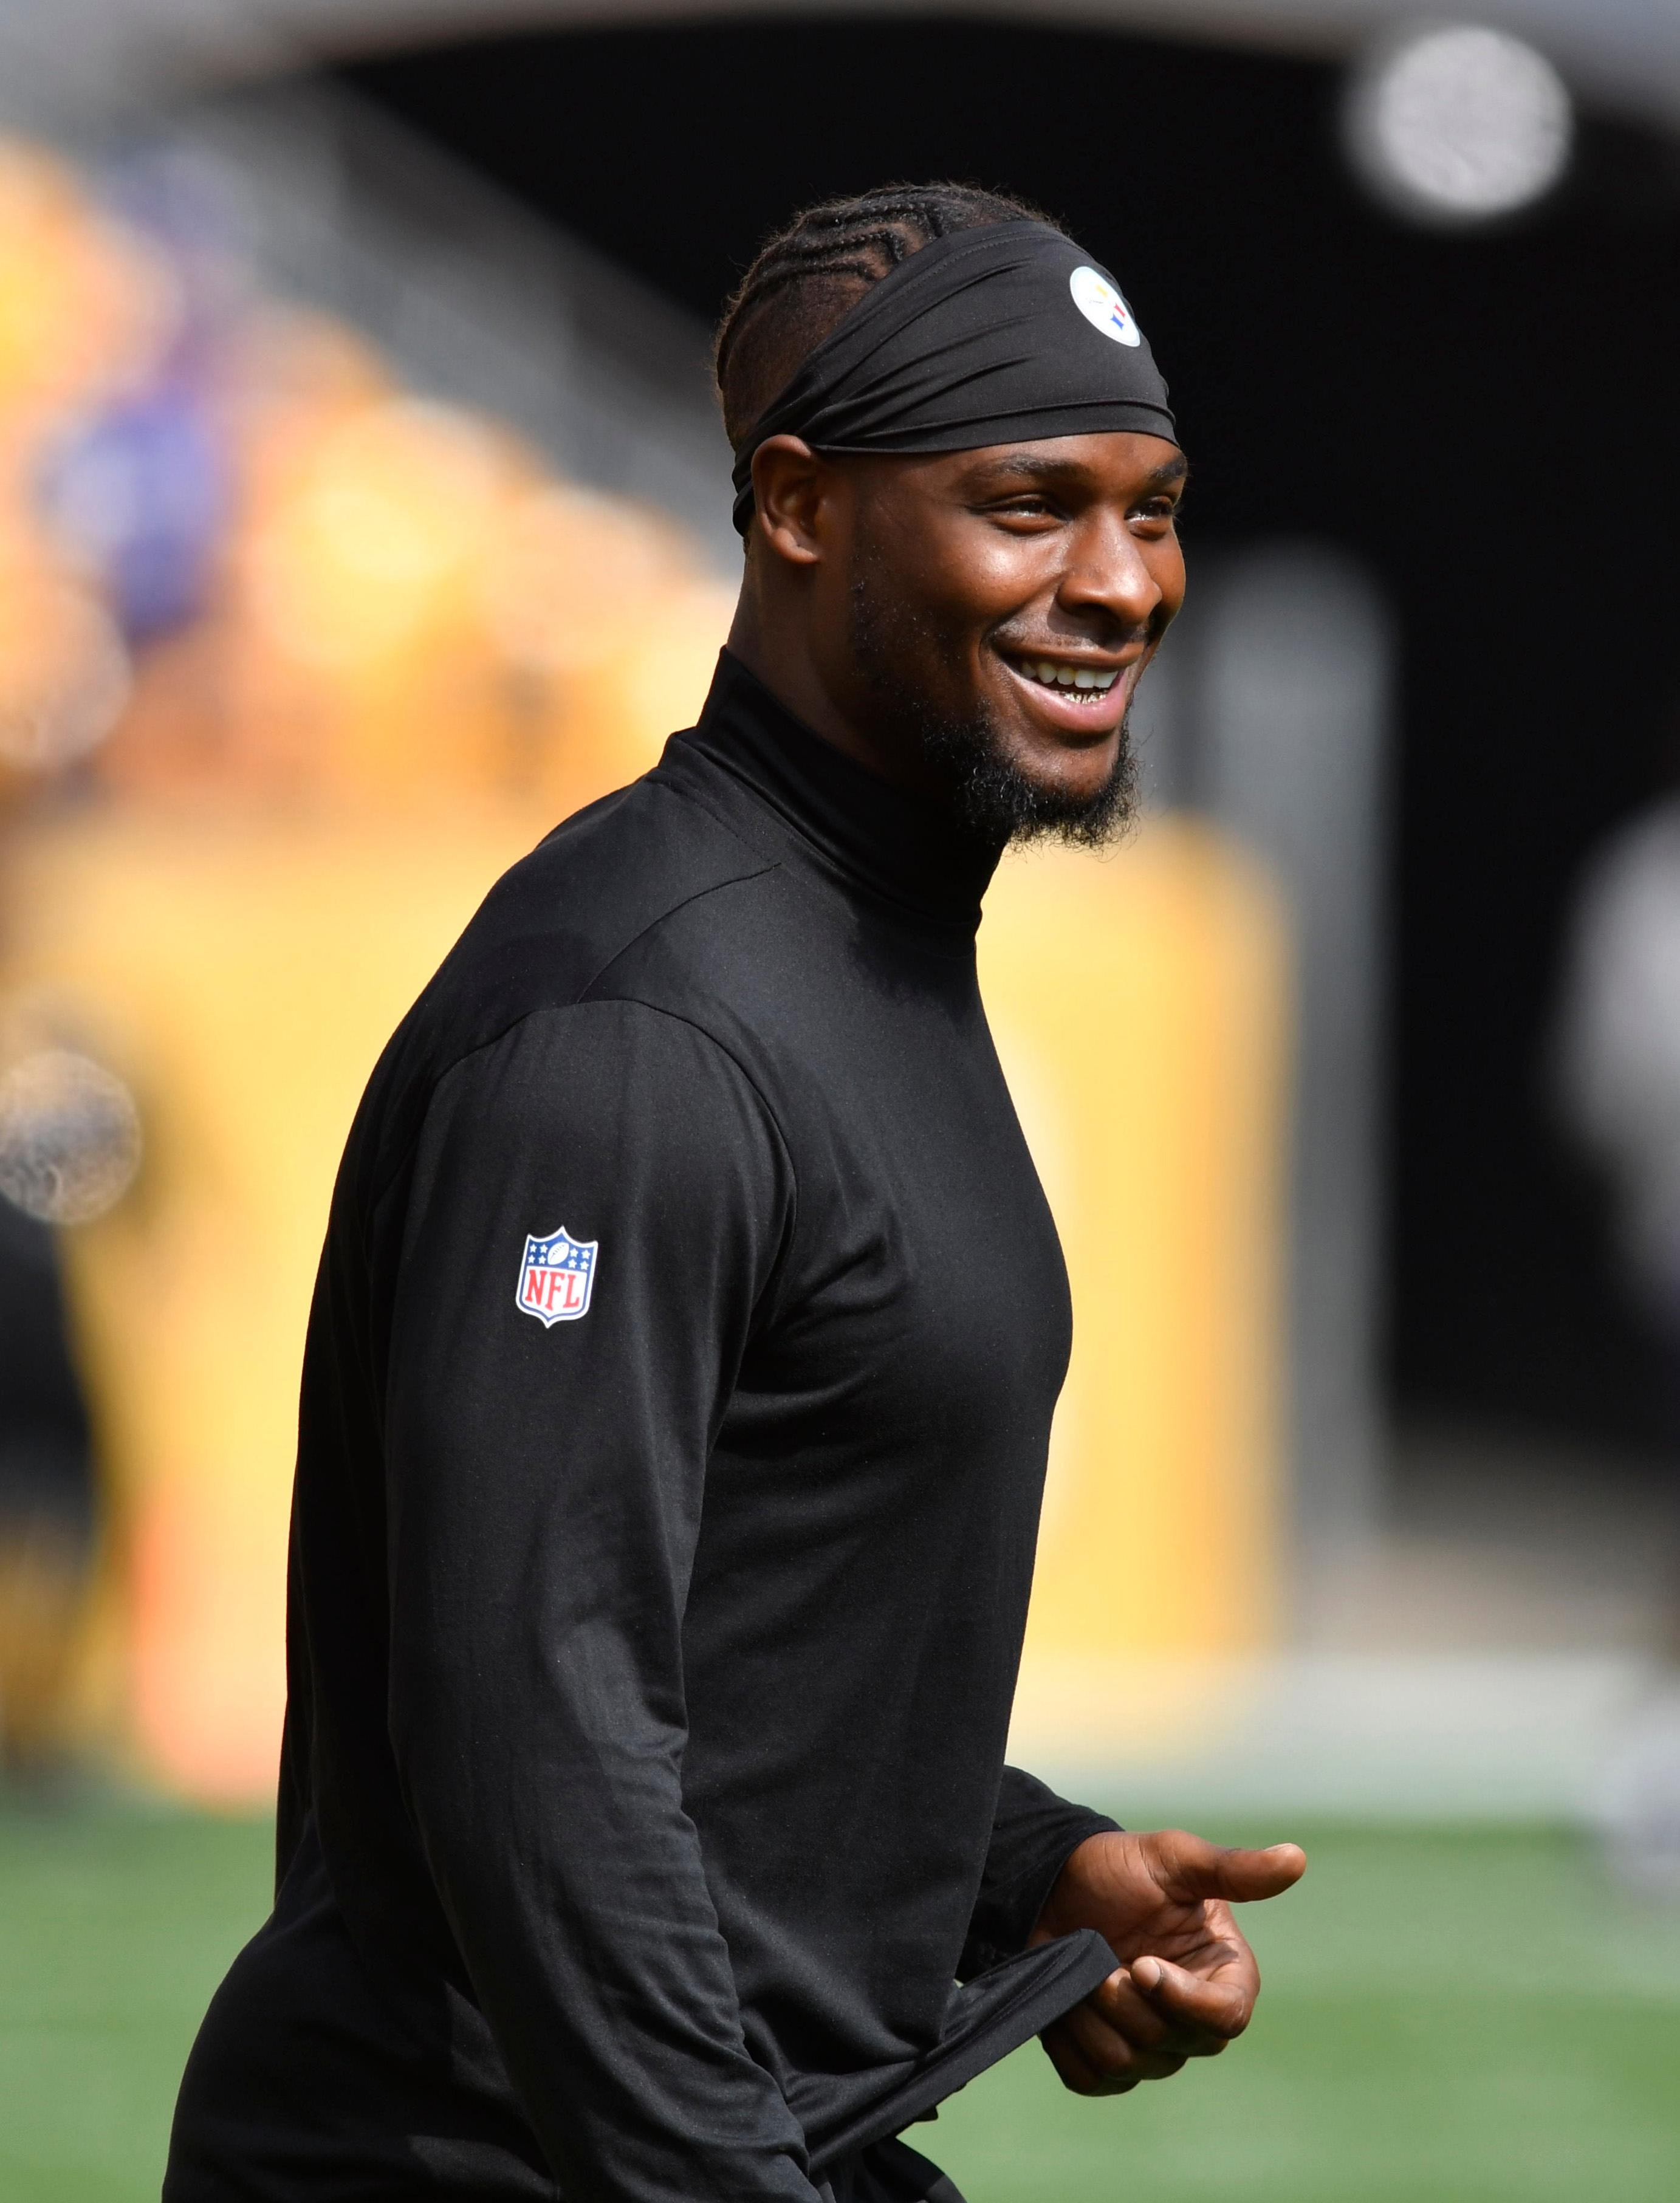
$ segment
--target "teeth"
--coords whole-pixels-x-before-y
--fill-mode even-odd
[[[1042,684],[1077,690],[1105,693],[1111,688],[1119,676],[1117,670],[1102,670],[1044,659],[1022,662],[1022,670]]]

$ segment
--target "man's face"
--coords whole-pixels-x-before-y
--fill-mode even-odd
[[[1110,432],[935,456],[836,460],[846,551],[823,577],[825,681],[851,720],[883,747],[915,742],[931,783],[949,786],[978,828],[1019,836],[1057,830],[1077,839],[1099,840],[1123,818],[1131,784],[1124,722],[1139,677],[1182,599],[1186,576],[1174,523],[1187,468],[1176,446],[1149,434]]]

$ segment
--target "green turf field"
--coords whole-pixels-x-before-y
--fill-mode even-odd
[[[1065,2096],[1035,2048],[974,2086],[914,2137],[981,2203],[1672,2203],[1680,2194],[1680,1911],[1642,1910],[1612,1893],[1575,1840],[1547,1831],[1440,1834],[1307,1831],[1314,1866],[1299,1890],[1249,1918],[1269,1981],[1252,2032],[1225,2059],[1113,2102],[1086,2103]],[[197,2017],[224,1962],[262,1913],[269,1843],[263,1827],[107,1810],[64,1816],[0,1811],[0,2194],[6,2203],[119,2203],[155,2198],[174,2085]]]

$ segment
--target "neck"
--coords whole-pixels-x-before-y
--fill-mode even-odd
[[[728,639],[728,648],[797,719],[833,747],[894,788],[939,802],[949,800],[949,784],[910,744],[872,724],[859,708],[850,684],[825,668],[808,631],[802,605],[765,604],[750,562]]]
[[[660,771],[683,772],[683,758],[699,753],[749,788],[842,874],[944,932],[955,930],[970,947],[980,915],[980,900],[1000,854],[999,848],[963,830],[949,807],[898,788],[812,731],[727,647],[696,728],[668,744]]]

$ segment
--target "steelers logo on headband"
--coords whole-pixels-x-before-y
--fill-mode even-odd
[[[1141,345],[1141,331],[1121,293],[1106,278],[1089,264],[1082,264],[1073,270],[1068,281],[1070,294],[1081,316],[1103,335],[1131,348]]]
[[[760,445],[773,434],[794,434],[821,453],[930,453],[1106,431],[1134,430],[1178,440],[1165,383],[1117,282],[1070,239],[1044,222],[1026,220],[952,233],[914,252],[872,287],[816,348],[736,447],[735,524],[745,535],[752,510],[751,458]],[[1081,329],[1080,319],[1107,341],[1097,343]]]

